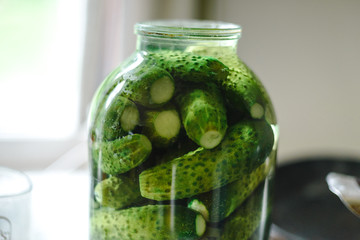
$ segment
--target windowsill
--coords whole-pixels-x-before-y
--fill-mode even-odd
[[[89,178],[87,170],[78,170],[73,172],[63,171],[34,171],[26,172],[33,182],[32,201],[32,217],[31,221],[32,227],[32,240],[41,240],[84,239],[88,239],[89,198]]]
[[[57,162],[61,165],[65,161],[67,166],[60,166],[60,169],[68,168],[69,169],[77,169],[76,167],[87,162],[87,128],[86,124],[82,124],[76,132],[71,137],[62,139],[0,139],[0,165],[23,171],[35,171],[45,169]]]

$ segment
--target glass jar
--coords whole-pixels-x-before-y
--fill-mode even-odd
[[[266,239],[269,232],[272,186],[275,168],[278,133],[276,119],[271,101],[263,86],[255,75],[237,56],[236,50],[242,27],[230,23],[192,20],[188,21],[167,20],[138,23],[134,28],[138,37],[136,51],[104,80],[93,100],[89,120],[89,143],[91,174],[90,239],[148,240],[215,239],[233,240],[242,239]]]

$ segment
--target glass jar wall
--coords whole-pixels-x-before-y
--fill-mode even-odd
[[[91,169],[90,239],[148,240],[213,239],[233,240],[242,239],[267,239],[270,224],[272,184],[275,165],[278,134],[276,119],[271,101],[263,86],[256,76],[237,56],[236,49],[241,32],[240,26],[221,22],[192,20],[188,21],[155,21],[136,24],[135,31],[138,36],[137,48],[132,55],[105,79],[93,99],[89,120],[89,146]]]

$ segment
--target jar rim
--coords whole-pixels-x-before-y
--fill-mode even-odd
[[[2,187],[0,193],[0,199],[4,199],[8,198],[21,196],[27,194],[31,192],[33,187],[32,182],[28,175],[21,171],[5,167],[0,166],[0,184]]]
[[[156,20],[141,22],[135,24],[135,32],[137,35],[163,38],[184,39],[182,38],[191,39],[212,39],[216,40],[231,39],[239,39],[241,36],[242,29],[240,25],[235,24],[227,22],[220,21],[206,20],[197,20],[193,19],[189,20],[176,19],[172,20]]]

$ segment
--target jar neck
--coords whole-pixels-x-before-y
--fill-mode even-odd
[[[138,36],[137,38],[136,51],[146,51],[148,52],[160,50],[179,50],[181,51],[194,46],[200,46],[210,48],[223,48],[232,49],[236,52],[237,47],[238,39],[234,40],[211,40],[209,41],[205,39],[199,40],[174,39],[168,38],[164,39],[154,38],[151,36]]]
[[[230,23],[212,21],[198,20],[167,20],[163,21],[155,21],[139,23],[135,25],[135,32],[138,36],[137,41],[137,51],[153,51],[165,49],[170,50],[184,50],[193,46],[202,46],[208,48],[217,48],[221,47],[236,50],[237,44],[241,34],[241,26]]]

